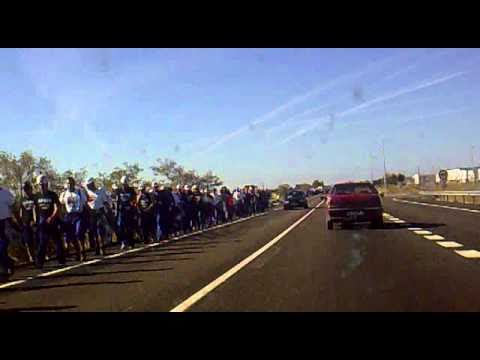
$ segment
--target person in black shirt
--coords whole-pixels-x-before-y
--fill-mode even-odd
[[[34,263],[34,226],[36,218],[35,213],[35,197],[33,193],[33,188],[30,181],[25,182],[23,187],[24,195],[21,203],[20,210],[20,222],[22,226],[22,240],[26,250],[29,261],[29,263]]]
[[[141,182],[139,185],[140,194],[139,192],[137,200],[139,215],[139,221],[140,233],[142,237],[145,244],[150,242],[152,238],[155,239],[155,218],[154,213],[155,207],[155,203],[152,195],[146,191],[146,186],[144,182]]]
[[[58,196],[56,193],[48,189],[48,178],[44,175],[40,175],[38,181],[42,190],[35,196],[35,206],[38,240],[36,266],[39,268],[43,268],[49,238],[54,240],[56,247],[57,259],[60,265],[64,265],[66,261],[64,249],[59,229],[58,213],[60,208],[60,204]]]
[[[183,207],[184,214],[183,219],[183,230],[184,234],[186,234],[192,231],[192,210],[191,201],[190,203],[191,197],[189,196],[190,192],[190,189],[188,185],[184,185],[183,191],[181,195],[181,200]]]
[[[117,192],[117,208],[118,206],[117,214],[118,234],[121,244],[122,251],[126,246],[134,247],[134,237],[136,229],[136,213],[137,209],[136,198],[136,193],[134,189],[128,185],[128,177],[123,176],[121,180],[121,188]]]
[[[154,210],[153,208],[154,219],[155,239],[158,243],[162,234],[160,233],[162,232],[160,224],[160,204],[161,204],[159,192],[160,192],[159,188],[159,184],[157,182],[153,182],[152,187],[153,185],[153,188],[150,194],[154,203]]]
[[[160,187],[159,196],[160,203],[159,205],[160,223],[162,235],[162,239],[168,239],[172,232],[174,219],[173,215],[175,203],[173,196],[170,190],[164,186]]]

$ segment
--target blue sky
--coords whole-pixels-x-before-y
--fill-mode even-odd
[[[475,158],[480,163],[479,123],[480,53],[479,49],[1,49],[0,54],[0,109],[2,130],[0,150],[18,153],[29,148],[37,155],[47,155],[61,171],[86,166],[92,174],[110,170],[124,161],[137,162],[147,169],[160,157],[168,157],[187,167],[203,172],[210,169],[223,178],[227,185],[254,183],[276,186],[280,183],[310,182],[318,178],[329,182],[369,178],[372,167],[375,178],[382,175],[381,141],[385,141],[388,170],[412,174],[419,165],[422,172],[436,171],[440,168],[471,165],[472,144]],[[144,177],[152,178],[151,171],[145,170]]]

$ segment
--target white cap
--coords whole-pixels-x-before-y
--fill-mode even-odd
[[[182,188],[181,185],[178,184],[176,187],[177,190],[180,190]]]
[[[112,183],[112,188],[113,190],[117,190],[118,188],[118,186],[115,182],[113,185]]]
[[[120,182],[122,184],[128,184],[128,177],[125,175],[121,177]]]
[[[184,190],[188,190],[191,188],[187,185],[185,185],[184,188]]]

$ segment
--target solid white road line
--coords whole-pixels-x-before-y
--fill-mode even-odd
[[[443,247],[448,248],[456,248],[463,247],[463,245],[459,243],[451,241],[441,241],[437,242],[437,244]]]
[[[416,227],[410,227],[412,228],[408,228],[408,230],[413,231],[424,230],[422,228]]]
[[[178,305],[169,312],[183,312],[189,309],[189,308],[200,300],[239,271],[274,245],[295,228],[304,221],[317,209],[323,204],[324,200],[323,200],[306,214],[269,242],[226,272],[210,283],[198,291]]]
[[[454,250],[455,252],[456,253],[461,256],[467,258],[480,258],[480,251],[474,250]]]
[[[439,235],[435,235],[435,234],[433,235],[428,235],[424,236],[425,239],[430,240],[440,241],[441,240],[445,240],[445,238]]]
[[[436,207],[454,210],[458,210],[468,212],[476,213],[480,213],[480,210],[470,209],[455,207],[444,205],[434,204],[424,203],[412,201],[402,200],[394,198],[393,201],[398,202],[412,204],[426,206],[432,207]]]
[[[17,285],[24,283],[28,280],[26,279],[22,279],[24,280],[19,280],[7,283],[0,285],[0,289],[6,288]]]
[[[95,263],[102,261],[99,259],[89,261],[80,263],[75,265],[64,267],[48,272],[37,275],[36,277],[45,277],[56,274],[64,272],[77,268]]]
[[[156,243],[152,244],[141,246],[137,248],[119,252],[111,255],[105,256],[101,258],[80,263],[75,265],[64,267],[48,272],[39,274],[35,276],[31,276],[24,279],[8,282],[0,285],[0,289],[6,288],[21,284],[33,279],[38,278],[48,277],[48,276],[64,272],[77,268],[89,265],[109,259],[120,257],[130,253],[132,253],[144,250],[150,247],[157,246],[161,245],[163,243]],[[220,225],[204,230],[203,230],[173,238],[171,241],[182,239],[182,238],[189,237],[200,234],[204,232],[212,231],[220,228],[226,226],[240,222],[246,221],[250,219],[268,214],[267,212],[264,212],[245,218],[237,220],[233,222]]]

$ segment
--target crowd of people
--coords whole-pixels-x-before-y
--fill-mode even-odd
[[[56,247],[56,259],[60,265],[65,265],[73,249],[75,261],[86,261],[88,249],[94,249],[96,255],[102,256],[106,254],[106,245],[113,242],[113,233],[121,246],[121,250],[132,248],[139,242],[145,243],[166,241],[171,237],[189,233],[266,211],[269,206],[270,193],[250,185],[230,191],[227,187],[209,189],[193,185],[177,185],[172,188],[154,182],[150,189],[145,182],[140,182],[135,186],[131,186],[127,176],[122,177],[119,184],[114,184],[110,193],[103,187],[98,187],[93,178],[81,184],[76,184],[75,179],[70,176],[64,187],[64,191],[58,194],[49,188],[49,181],[46,175],[40,175],[36,180],[38,189],[35,193],[33,183],[25,182],[18,210],[13,212],[15,197],[8,189],[0,187],[0,270],[9,277],[14,271],[14,261],[8,254],[9,241],[5,230],[7,221],[14,230],[20,233],[29,262],[41,269],[48,258],[47,249],[50,242]]]

